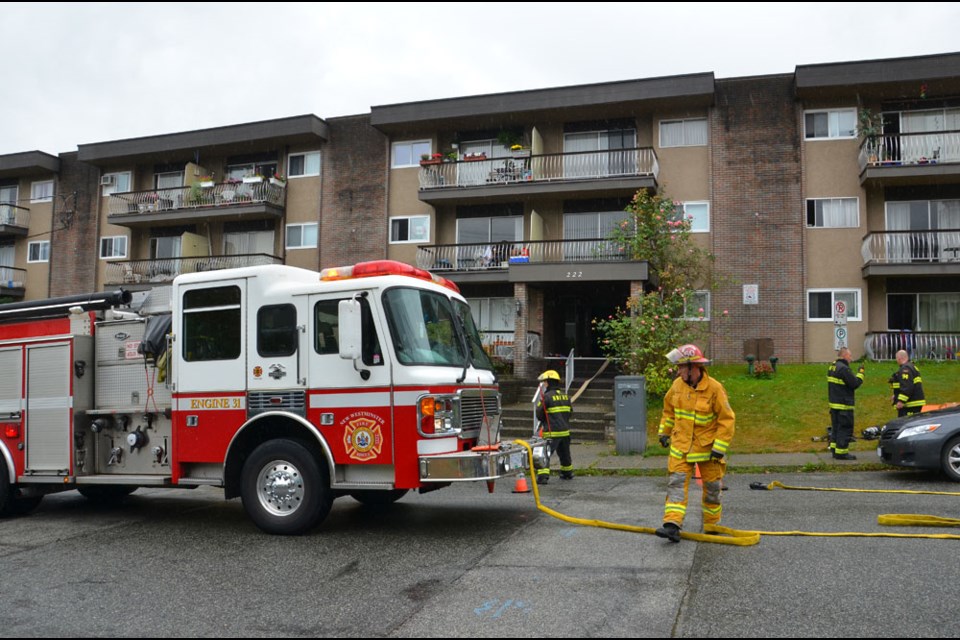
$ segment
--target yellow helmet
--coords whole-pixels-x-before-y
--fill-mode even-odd
[[[538,381],[554,380],[558,382],[562,380],[556,370],[546,370],[538,377]]]

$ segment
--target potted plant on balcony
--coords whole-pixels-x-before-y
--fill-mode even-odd
[[[865,149],[867,153],[869,164],[877,164],[880,159],[880,154],[881,148],[880,141],[883,127],[882,114],[874,114],[870,109],[862,108],[858,111],[857,122],[857,135],[864,143]]]
[[[482,152],[478,152],[476,153],[469,153],[464,155],[463,160],[466,161],[481,161],[487,159],[486,153]]]
[[[282,187],[286,187],[286,178],[282,174],[276,173],[268,179],[270,184]]]
[[[200,187],[205,188],[209,188],[215,186],[215,182],[214,177],[210,175],[200,177],[199,182]]]
[[[443,154],[439,153],[435,153],[431,154],[422,154],[421,156],[420,165],[423,166],[435,165],[439,164],[443,162]]]

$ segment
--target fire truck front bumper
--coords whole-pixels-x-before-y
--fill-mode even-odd
[[[518,444],[501,442],[497,448],[488,450],[475,450],[443,454],[419,456],[420,478],[422,482],[448,482],[490,480],[518,475],[521,471],[530,471],[530,458],[527,448]],[[534,469],[547,467],[549,456],[549,446],[546,441],[540,438],[533,438],[527,441],[532,450]]]

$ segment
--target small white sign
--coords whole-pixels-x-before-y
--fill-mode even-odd
[[[141,342],[139,341],[128,341],[124,343],[124,355],[125,359],[139,359],[143,357],[139,352],[138,354],[138,348]]]
[[[759,284],[745,284],[743,287],[743,305],[755,305],[759,304]]]
[[[847,347],[847,330],[845,326],[835,326],[834,345],[834,350],[839,350],[839,349]]]

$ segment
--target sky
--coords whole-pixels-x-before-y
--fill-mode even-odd
[[[368,113],[372,106],[493,93],[708,72],[718,79],[793,72],[798,65],[916,56],[960,51],[960,3],[405,3],[33,3],[5,3],[0,51],[4,64],[0,111],[0,155],[38,150],[55,155],[81,145],[311,114],[324,118]]]

